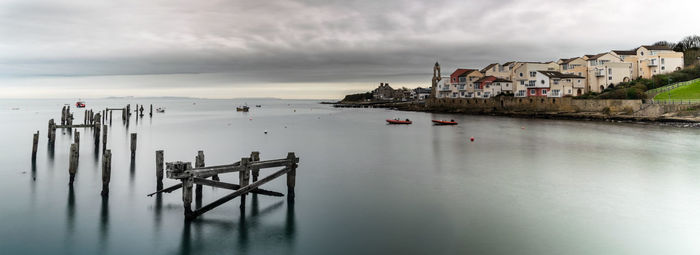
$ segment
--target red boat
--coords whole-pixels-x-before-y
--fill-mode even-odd
[[[432,120],[432,122],[436,125],[457,125],[458,123],[453,120],[448,121],[444,120]]]
[[[387,119],[386,121],[390,124],[413,124],[411,123],[413,122],[408,119],[404,120],[394,119]]]
[[[83,108],[85,107],[85,103],[83,101],[80,101],[76,102],[76,107],[79,108]]]

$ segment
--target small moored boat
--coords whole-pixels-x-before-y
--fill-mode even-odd
[[[249,111],[249,107],[246,105],[242,106],[240,106],[235,109],[239,112],[247,112]]]
[[[76,105],[77,108],[84,108],[86,106],[84,101],[77,101],[75,105]]]
[[[449,121],[445,120],[432,120],[432,122],[436,125],[457,125],[458,123],[456,121],[452,120]]]
[[[159,107],[156,109],[156,112],[160,113],[164,113],[165,112],[165,108]]]
[[[413,122],[408,119],[403,120],[397,119],[388,119],[386,120],[388,124],[413,124],[411,123]]]

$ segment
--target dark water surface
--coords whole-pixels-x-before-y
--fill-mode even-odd
[[[110,199],[101,199],[100,152],[95,153],[90,129],[81,129],[80,163],[74,189],[68,187],[68,153],[72,135],[58,130],[54,153],[47,148],[47,120],[53,118],[60,122],[60,107],[70,100],[0,100],[0,253],[7,254],[700,254],[700,130],[630,124],[519,119],[481,116],[441,115],[372,109],[336,109],[311,101],[247,100],[248,105],[263,104],[261,108],[252,107],[249,113],[236,112],[234,107],[244,101],[218,100],[113,99],[88,101],[88,108],[121,107],[126,104],[149,103],[167,107],[166,113],[131,121],[128,130],[122,123],[119,113],[115,111],[107,143],[113,154]],[[292,150],[302,159],[297,173],[296,202],[292,205],[277,197],[249,197],[245,217],[238,211],[239,198],[211,211],[189,225],[184,222],[180,190],[158,198],[144,196],[156,189],[154,150],[165,149],[165,161],[193,161],[198,149],[205,151],[207,165],[231,163],[260,150],[262,159],[282,158]],[[32,132],[40,130],[39,153],[34,167],[30,164]],[[130,165],[128,133],[138,132],[137,158]],[[411,118],[415,124],[408,126],[387,126],[383,119],[396,117]],[[229,191],[204,187],[204,203],[211,202]],[[459,126],[433,127],[429,121],[434,118],[459,120]],[[284,177],[262,187],[286,193]],[[227,174],[221,179],[237,183],[238,174]],[[76,122],[83,121],[83,110],[75,111]],[[166,186],[177,182],[166,179]]]

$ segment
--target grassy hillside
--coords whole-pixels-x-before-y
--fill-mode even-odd
[[[669,92],[663,92],[655,96],[654,99],[662,100],[669,99],[700,99],[700,80],[692,84],[685,86],[673,89]],[[669,93],[670,92],[670,98]]]

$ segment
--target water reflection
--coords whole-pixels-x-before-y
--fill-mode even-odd
[[[208,253],[218,253],[224,250],[235,250],[243,252],[247,251],[251,244],[259,242],[261,240],[251,240],[251,235],[266,237],[273,236],[284,236],[284,242],[291,246],[294,242],[296,233],[296,225],[294,211],[294,202],[287,202],[287,209],[283,225],[271,226],[261,224],[261,219],[266,215],[271,214],[279,210],[284,205],[284,201],[280,201],[260,210],[257,195],[252,198],[251,215],[247,218],[244,213],[239,214],[238,222],[232,222],[228,220],[199,218],[193,221],[184,221],[179,254],[186,254],[207,252],[206,249],[216,249]],[[208,235],[215,235],[219,237],[231,236],[232,231],[237,231],[237,247],[229,247],[225,246],[228,242],[217,239],[206,239],[202,230],[205,227],[215,228],[222,232],[213,234],[212,231],[207,231]],[[195,233],[191,233],[193,228]],[[207,240],[213,240],[208,243]]]
[[[75,218],[75,200],[74,187],[71,185],[69,185],[68,199],[67,202],[67,214],[66,212],[67,218],[67,230],[70,235],[74,232]]]
[[[107,241],[109,237],[109,209],[108,196],[102,196],[102,200],[100,212],[100,230],[99,228],[100,238],[99,238],[101,253],[107,250],[106,247]]]

